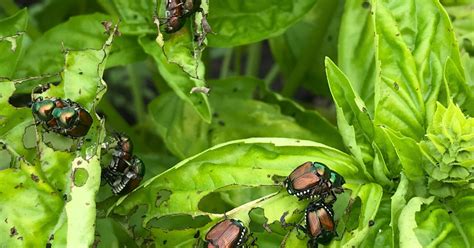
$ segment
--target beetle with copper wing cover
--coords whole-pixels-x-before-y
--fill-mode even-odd
[[[243,247],[247,240],[247,236],[248,230],[240,220],[230,219],[226,219],[221,221],[212,227],[206,235],[205,240],[206,247],[211,248],[226,248]]]
[[[290,173],[284,182],[286,188],[289,194],[297,196],[300,200],[310,198],[318,198],[325,201],[326,203],[331,204],[335,202],[336,198],[336,193],[342,193],[343,191],[342,185],[346,182],[345,181],[342,176],[333,171],[323,164],[318,162],[305,162]]]
[[[327,244],[331,241],[334,236],[338,236],[335,230],[334,213],[332,207],[321,202],[311,202],[308,206],[305,211],[305,220],[306,222],[305,227],[299,227],[306,232],[310,239],[308,242],[308,247],[318,247],[318,243]]]

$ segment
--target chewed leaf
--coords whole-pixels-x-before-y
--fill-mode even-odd
[[[320,161],[343,176],[348,183],[360,182],[365,180],[357,168],[354,160],[344,153],[318,143],[300,140],[277,138],[255,138],[224,143],[213,147],[193,157],[184,160],[167,171],[149,180],[134,192],[119,201],[113,211],[124,216],[137,205],[146,205],[148,209],[144,223],[148,223],[151,219],[176,214],[188,214],[192,216],[209,214],[199,209],[199,203],[203,197],[214,191],[230,185],[237,185],[251,187],[274,185],[279,185],[283,179],[297,166],[306,161]],[[157,206],[157,199],[160,199],[163,191],[169,192],[168,197]],[[177,178],[184,178],[187,180],[177,180]]]
[[[139,41],[145,52],[151,55],[157,63],[158,69],[170,86],[180,98],[190,103],[205,122],[210,122],[212,118],[209,104],[207,96],[203,93],[193,94],[190,93],[193,87],[204,87],[205,83],[202,78],[204,71],[204,66],[197,67],[198,71],[197,74],[202,76],[199,78],[193,78],[182,69],[178,64],[170,63],[163,52],[163,51],[154,38],[143,36]],[[196,70],[195,66],[192,70]]]
[[[0,20],[0,78],[11,78],[15,72],[17,65],[19,61],[20,55],[22,51],[23,39],[27,27],[28,15],[25,9],[19,11],[13,15],[7,18]]]

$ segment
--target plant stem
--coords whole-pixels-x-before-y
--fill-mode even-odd
[[[247,61],[245,72],[245,75],[250,76],[257,76],[259,71],[261,58],[261,50],[262,44],[259,42],[248,46]]]
[[[228,75],[230,68],[230,64],[232,56],[233,49],[229,48],[225,52],[223,60],[221,67],[219,78],[226,78]]]
[[[334,13],[337,8],[339,1],[318,1],[315,7],[325,11],[320,11],[317,19],[314,23],[318,23],[318,26],[310,36],[310,41],[307,46],[302,49],[302,51],[313,51],[315,47],[319,47],[323,41],[323,40],[328,29]],[[292,97],[298,88],[301,81],[310,67],[315,63],[313,61],[314,57],[314,53],[308,52],[303,52],[297,63],[289,76],[287,82],[283,85],[282,95],[288,97]]]
[[[241,75],[241,61],[242,51],[242,47],[237,47],[235,51],[234,62],[234,75]]]
[[[143,85],[138,77],[133,65],[127,65],[127,71],[129,75],[129,84],[131,88],[132,91],[133,101],[135,109],[135,113],[137,120],[137,122],[139,125],[144,123],[145,119],[145,109],[143,101],[143,95],[141,91],[143,90]]]
[[[271,84],[275,79],[278,75],[280,71],[278,64],[274,64],[270,70],[267,74],[264,79],[265,85],[268,87],[270,87]]]

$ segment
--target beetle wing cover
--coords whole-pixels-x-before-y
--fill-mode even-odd
[[[293,183],[293,188],[297,190],[303,190],[311,188],[317,186],[320,180],[320,178],[316,175],[312,173],[308,173],[299,177],[291,183]]]
[[[307,217],[307,226],[309,233],[312,237],[317,237],[322,233],[320,220],[318,217],[316,212],[310,211],[312,212],[308,212]]]
[[[289,176],[290,180],[292,180],[292,181],[305,174],[309,172],[311,172],[312,167],[312,163],[308,161],[303,164],[299,166],[294,170],[293,170]]]
[[[233,224],[231,220],[224,220],[215,225],[206,235],[206,239],[209,243],[209,247],[229,248],[234,246],[241,232],[241,228],[237,225]]]
[[[321,227],[326,231],[330,231],[330,232],[334,231],[335,224],[331,215],[325,208],[321,208],[316,211],[319,218],[319,220],[321,223]]]

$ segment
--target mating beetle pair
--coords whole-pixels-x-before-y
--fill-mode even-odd
[[[182,28],[186,22],[186,18],[197,12],[203,10],[200,8],[201,0],[166,0],[166,16],[165,25],[166,23],[165,31],[168,33],[172,33],[176,32]]]
[[[318,243],[329,243],[333,237],[337,235],[335,231],[334,213],[332,209],[332,205],[337,199],[336,195],[343,192],[342,186],[345,182],[342,176],[333,171],[323,164],[318,162],[305,162],[292,171],[284,182],[286,189],[290,195],[295,195],[301,200],[309,198],[314,198],[318,201],[310,202],[305,211],[305,215],[306,227],[299,226],[299,228],[304,230],[310,238],[308,245],[316,248]]]
[[[112,150],[112,158],[109,163],[102,171],[102,176],[105,180],[112,188],[112,192],[115,194],[125,194],[130,192],[139,185],[145,173],[145,168],[144,164],[137,156],[133,155],[133,144],[129,137],[119,133],[112,135],[111,147],[109,147],[110,144],[106,143],[105,152]]]
[[[89,113],[77,103],[70,100],[64,100],[57,98],[44,99],[40,97],[33,102],[31,107],[33,115],[37,123],[41,123],[46,130],[52,131],[68,137],[72,137],[75,138],[85,136],[92,125],[93,119]]]

